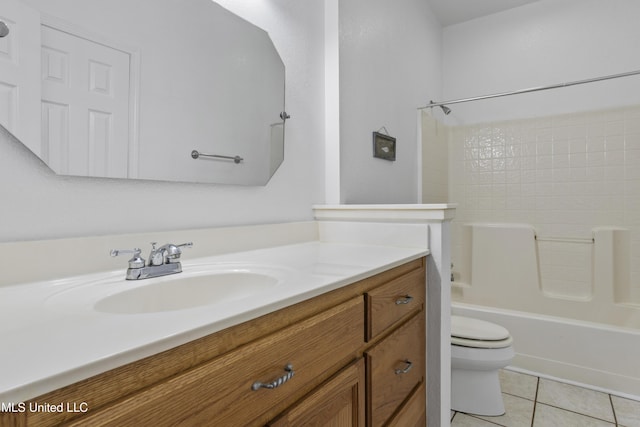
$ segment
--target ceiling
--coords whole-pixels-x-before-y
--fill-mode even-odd
[[[538,1],[539,0],[427,0],[436,16],[443,27],[463,22],[502,11]]]

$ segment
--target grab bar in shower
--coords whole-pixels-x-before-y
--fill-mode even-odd
[[[198,159],[200,157],[212,158],[225,159],[232,160],[237,164],[244,160],[242,157],[235,155],[237,156],[230,156],[211,154],[207,154],[201,153],[197,150],[193,150],[191,153],[191,157],[194,159]]]
[[[564,237],[541,237],[537,235],[534,235],[534,239],[537,241],[554,242],[573,243],[594,244],[596,239],[592,238],[586,238]]]

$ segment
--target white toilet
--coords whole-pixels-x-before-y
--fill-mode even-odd
[[[496,416],[503,415],[505,411],[499,379],[499,370],[510,364],[515,354],[512,345],[512,339],[508,330],[501,326],[485,321],[453,315],[451,319],[451,352],[452,356],[451,365],[451,402],[453,410],[473,414],[489,416]]]

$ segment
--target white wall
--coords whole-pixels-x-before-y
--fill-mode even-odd
[[[323,120],[324,104],[323,21],[324,1],[266,0],[259,2],[225,0],[218,3],[269,32],[286,66],[286,107],[292,118],[287,123],[284,162],[266,187],[247,187],[63,177],[55,175],[20,144],[0,132],[0,241],[11,241],[205,227],[224,225],[269,223],[312,219],[311,204],[324,202],[324,153]]]
[[[430,99],[440,96],[440,68],[441,28],[424,0],[404,0],[397,2],[385,0],[349,0],[340,2],[340,121],[341,157],[341,199],[343,203],[414,203],[418,201],[418,184],[419,180],[416,108],[427,104]],[[384,126],[397,139],[395,163],[372,157],[372,133]]]
[[[640,28],[637,24],[637,18],[640,14],[640,2],[633,0],[543,0],[525,6],[445,28],[443,32],[443,100],[451,100],[585,79],[640,69],[640,58],[637,53],[640,46]],[[547,115],[624,106],[640,103],[640,75],[610,81],[502,98],[452,105],[453,112],[447,118],[450,124],[463,124]]]

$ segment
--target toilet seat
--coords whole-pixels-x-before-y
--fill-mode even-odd
[[[504,348],[510,346],[513,340],[506,328],[492,323],[476,319],[472,319],[461,316],[451,315],[451,344],[467,347],[492,349],[493,348]]]

